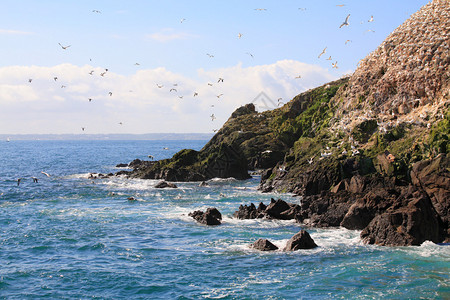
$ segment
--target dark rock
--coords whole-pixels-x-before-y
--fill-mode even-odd
[[[265,212],[266,214],[272,218],[277,219],[287,220],[294,219],[296,214],[300,211],[300,206],[295,204],[289,204],[286,202],[280,199],[277,200],[271,199],[271,203],[266,207]]]
[[[117,168],[121,168],[128,167],[128,164],[120,163],[122,164],[117,164],[116,166]]]
[[[271,251],[278,250],[278,247],[271,243],[269,240],[260,238],[255,242],[252,244],[251,245],[252,248],[262,251]]]
[[[444,154],[439,154],[436,158],[429,160],[421,161],[414,164],[411,171],[411,181],[417,188],[424,191],[430,199],[436,211],[444,223],[443,225],[447,232],[447,237],[450,237],[450,200],[450,158]]]
[[[361,237],[364,242],[370,244],[397,246],[419,245],[428,240],[437,243],[443,241],[442,223],[431,202],[425,194],[416,191],[413,199],[407,205],[396,208],[392,206],[385,212],[375,217],[365,229],[361,233]]]
[[[258,205],[258,209],[252,202],[249,206],[245,205],[240,205],[239,210],[233,214],[234,217],[240,219],[254,219],[259,218],[278,219],[287,220],[294,219],[296,215],[300,212],[300,206],[296,204],[291,204],[279,199],[275,201],[272,197],[271,202],[267,207],[262,202]]]
[[[136,159],[134,160],[128,164],[128,167],[132,168],[136,168],[140,166],[143,162],[140,159]]]
[[[177,188],[177,186],[173,183],[168,182],[164,181],[161,181],[155,185],[155,188]]]
[[[303,230],[301,230],[301,231],[294,235],[287,243],[286,248],[285,246],[285,251],[295,251],[301,249],[312,249],[318,247],[307,231]]]
[[[241,219],[256,219],[260,215],[261,211],[257,210],[257,209],[253,203],[252,202],[249,206],[245,205],[240,205],[239,209],[232,215],[236,218]]]
[[[202,224],[209,225],[219,225],[221,224],[222,216],[220,212],[215,208],[208,208],[206,212],[204,212],[199,210],[188,214],[188,216],[189,216],[193,217],[196,221]]]
[[[120,171],[115,174],[117,176],[124,175],[128,175],[132,172],[130,171],[129,171],[124,170]]]

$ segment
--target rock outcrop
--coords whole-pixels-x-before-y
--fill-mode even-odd
[[[190,213],[187,215],[193,218],[198,222],[205,225],[219,225],[221,224],[222,216],[220,212],[215,208],[209,208],[204,212],[199,210]]]

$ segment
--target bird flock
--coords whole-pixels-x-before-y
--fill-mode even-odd
[[[190,91],[188,95],[182,92],[185,90],[176,83],[169,84],[160,82],[155,82],[155,89],[162,91],[167,91],[171,94],[176,95],[176,99],[181,101],[186,99],[187,97],[192,98],[197,98],[201,96],[200,92],[198,90]],[[109,68],[103,68],[103,70],[93,69],[86,73],[92,76],[99,76],[103,78],[108,76]],[[58,42],[61,51],[70,51],[74,50],[71,43]],[[219,86],[225,82],[225,78],[219,77],[216,82],[206,82],[207,86],[211,87],[215,86]],[[350,26],[350,15],[349,13],[338,27],[342,29],[346,27]],[[338,69],[338,61],[332,58],[330,54],[326,60],[331,62],[331,68]],[[246,35],[241,32],[237,32],[236,36],[238,40],[245,39]],[[93,95],[86,98],[87,103],[95,103],[95,98]],[[268,12],[267,8],[260,7],[253,9],[257,12]],[[217,99],[221,100],[225,98],[225,94],[221,92],[215,95]],[[64,82],[59,84],[61,89],[66,89],[70,83]],[[105,92],[105,96],[114,97],[114,91],[110,90]],[[319,59],[328,52],[326,46],[318,56]],[[304,77],[301,73],[293,77],[293,79],[300,80]],[[94,9],[90,11],[94,14],[102,14],[101,10]],[[299,6],[298,10],[306,13],[308,8]],[[84,125],[80,125],[81,132],[85,132],[88,128]],[[207,52],[209,53],[205,53],[208,58],[214,59],[214,54]],[[179,18],[181,24],[188,22],[189,21],[185,18]],[[245,52],[252,60],[255,56],[250,52]],[[370,23],[374,22],[374,17],[371,15],[367,22]],[[52,81],[56,82],[60,81],[58,76],[54,76]],[[217,119],[214,113],[210,117],[212,121]],[[337,4],[336,7],[344,7],[346,4]],[[33,78],[29,78],[28,83],[33,84]],[[135,62],[134,66],[138,67],[142,64]],[[277,105],[285,104],[280,99]],[[348,39],[345,42],[346,45],[352,41]],[[121,121],[117,124],[122,125],[125,123]],[[213,133],[217,131],[217,129],[213,129]],[[212,105],[209,107],[213,108],[216,106]],[[128,92],[132,93],[133,89]],[[367,30],[369,31],[374,32],[373,30]]]

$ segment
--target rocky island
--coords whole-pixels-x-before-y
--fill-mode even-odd
[[[293,193],[301,197],[301,206],[295,209],[295,219],[300,223],[319,227],[342,226],[346,228],[362,230],[361,237],[365,243],[391,246],[418,245],[427,240],[437,243],[450,242],[450,166],[449,161],[450,113],[449,58],[450,24],[450,6],[448,1],[434,0],[423,7],[387,37],[377,49],[361,60],[357,69],[352,75],[299,94],[282,107],[269,111],[257,112],[253,103],[238,108],[210,141],[199,151],[184,149],[169,159],[158,161],[134,161],[130,166],[134,171],[120,173],[134,178],[161,179],[168,181],[204,181],[215,177],[243,179],[249,178],[249,170],[262,170],[259,189],[265,192]]]

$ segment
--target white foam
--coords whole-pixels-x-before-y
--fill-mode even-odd
[[[450,245],[439,245],[434,243],[430,241],[426,241],[419,246],[409,246],[401,249],[405,252],[423,257],[428,257],[433,258],[450,260]]]

